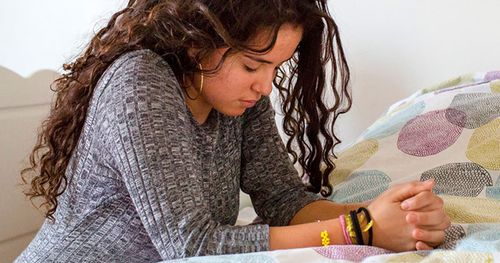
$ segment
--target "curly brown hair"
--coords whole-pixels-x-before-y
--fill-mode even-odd
[[[289,137],[286,148],[293,158],[293,163],[299,162],[303,169],[302,177],[308,182],[308,190],[328,196],[332,191],[328,176],[335,167],[329,156],[334,156],[333,148],[341,141],[335,135],[333,127],[339,115],[350,110],[352,100],[348,86],[350,73],[340,41],[338,28],[329,12],[326,0],[130,0],[127,7],[113,15],[107,25],[96,33],[83,53],[73,62],[64,66],[65,73],[50,86],[57,93],[49,115],[42,124],[40,133],[29,159],[30,165],[21,172],[23,182],[31,187],[24,193],[31,199],[42,197],[41,207],[46,208],[45,216],[52,220],[58,205],[57,197],[65,191],[68,179],[65,172],[72,154],[78,142],[94,88],[102,74],[111,63],[126,52],[142,49],[150,49],[164,58],[170,65],[177,76],[198,72],[197,63],[216,49],[223,47],[229,48],[219,65],[232,53],[241,51],[268,52],[274,45],[281,25],[288,23],[302,26],[305,32],[293,58],[279,69],[273,84],[278,88],[282,105],[284,133]],[[264,49],[256,50],[249,46],[250,39],[263,29],[271,31],[269,44]],[[194,47],[199,51],[194,58],[189,55],[187,50]],[[332,71],[328,82],[326,70]],[[333,94],[334,100],[329,99]]]

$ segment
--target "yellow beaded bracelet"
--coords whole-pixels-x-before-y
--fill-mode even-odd
[[[320,235],[322,239],[322,245],[324,246],[328,246],[330,243],[330,241],[328,233],[325,229],[324,231],[321,232]]]

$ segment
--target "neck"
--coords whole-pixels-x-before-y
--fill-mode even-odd
[[[186,103],[188,107],[188,108],[199,125],[205,123],[212,108],[211,106],[204,102],[199,98],[195,100],[192,100],[188,98],[186,98]]]

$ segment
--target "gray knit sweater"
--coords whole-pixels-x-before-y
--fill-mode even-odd
[[[269,226],[287,225],[296,212],[307,204],[321,198],[311,193],[306,193],[288,157],[275,126],[274,115],[268,98],[264,98],[240,117],[227,117],[213,110],[203,125],[198,125],[186,105],[183,93],[169,65],[158,55],[148,50],[128,52],[115,61],[102,76],[95,89],[81,136],[66,171],[68,179],[67,189],[58,199],[55,223],[45,222],[32,242],[15,262],[150,262],[192,256],[263,251],[269,249]],[[234,226],[238,213],[240,188],[250,195],[256,212],[264,220],[262,225]]]

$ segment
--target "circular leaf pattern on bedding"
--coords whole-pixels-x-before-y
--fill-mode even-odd
[[[495,170],[500,170],[500,119],[497,119],[475,130],[471,137],[467,148],[466,155],[468,159],[488,169]]]
[[[385,121],[383,120],[377,123],[368,130],[363,136],[363,137],[368,139],[372,138],[377,139],[387,137],[396,133],[403,127],[405,123],[414,118],[423,112],[425,108],[425,102],[420,102],[405,109],[399,111],[391,116],[387,116]]]
[[[359,262],[366,258],[366,257],[385,254],[392,253],[391,251],[380,248],[373,246],[354,246],[336,245],[332,245],[334,246],[320,247],[314,248],[314,251],[326,258],[336,260],[347,260],[352,261]]]
[[[500,216],[500,202],[494,199],[489,198],[464,196],[440,195],[444,203],[444,209],[446,213],[454,223],[460,223],[467,224],[480,222],[487,223],[498,223]]]
[[[500,94],[480,93],[467,93],[465,94],[459,94],[455,96],[449,108],[460,111],[466,114],[466,119],[465,123],[455,115],[451,114],[447,114],[446,117],[450,122],[458,126],[470,129],[475,129],[480,127],[495,119],[500,116]]]
[[[378,151],[379,143],[375,140],[367,140],[356,144],[343,152],[338,156],[338,159],[333,160],[336,166],[333,172],[329,175],[330,183],[334,186],[344,181],[352,172],[360,167],[371,157]]]
[[[495,186],[491,187],[487,187],[486,191],[486,195],[487,197],[495,199],[500,200],[500,176],[499,176],[496,181]]]
[[[434,177],[436,184],[433,191],[437,194],[444,194],[458,196],[478,196],[485,186],[492,186],[493,184],[492,178],[488,171],[479,165],[474,163],[450,163],[427,171],[423,173],[420,180],[424,181]]]
[[[472,83],[474,83],[474,75],[472,74],[466,74],[460,76],[456,78],[450,79],[428,88],[425,88],[421,90],[422,94],[425,94],[436,91],[451,88],[457,86],[468,85]]]
[[[377,170],[368,170],[366,171],[359,171],[355,172],[347,178],[347,180],[334,189],[332,196],[329,198],[333,201],[341,203],[345,203],[362,202],[373,199],[389,188],[391,180],[385,173]]]
[[[440,249],[453,249],[456,247],[457,241],[465,237],[466,233],[464,228],[460,225],[453,225],[446,229],[445,232],[445,238],[443,244],[442,244],[437,248]]]
[[[449,122],[445,115],[452,115],[457,120],[465,121],[465,113],[451,109],[442,110],[432,111],[419,116],[409,121],[402,129],[399,135],[397,143],[398,149],[405,153],[413,156],[424,157],[434,155],[446,149],[450,146],[453,145],[460,135],[463,129],[463,125],[456,125]]]
[[[486,82],[487,81],[500,80],[500,71],[491,71],[493,72],[488,72],[485,76],[484,78]]]
[[[496,80],[491,82],[490,83],[490,87],[492,91],[493,92],[500,93],[500,80]]]

